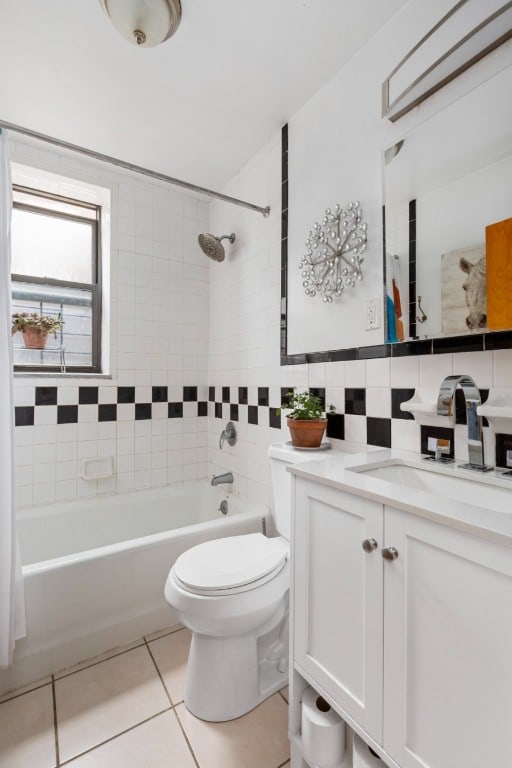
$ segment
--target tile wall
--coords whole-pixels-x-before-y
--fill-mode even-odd
[[[443,378],[450,373],[469,373],[484,392],[495,386],[512,394],[512,351],[463,352],[378,359],[281,365],[281,135],[279,131],[223,191],[273,208],[269,219],[240,207],[214,203],[209,206],[174,189],[105,167],[16,142],[11,152],[16,161],[111,187],[113,200],[111,378],[96,380],[15,378],[17,491],[18,504],[24,506],[97,494],[128,491],[231,471],[235,476],[234,492],[265,504],[269,502],[268,444],[289,441],[288,429],[277,413],[284,392],[295,386],[318,389],[327,405],[334,404],[339,417],[328,427],[335,448],[357,450],[367,445],[420,450],[421,430],[399,406],[419,386],[436,392]],[[199,231],[236,232],[235,244],[226,246],[226,260],[221,263],[209,262],[195,245]],[[117,474],[107,480],[87,481],[81,478],[82,459],[114,455]],[[219,448],[219,435],[229,419],[237,424],[238,443]],[[455,454],[462,460],[467,456],[463,423],[455,426]],[[495,438],[486,427],[487,460],[494,461]]]
[[[450,374],[469,374],[481,389],[483,401],[491,388],[499,388],[512,403],[512,349],[507,349],[420,355],[414,354],[384,358],[281,365],[278,357],[282,338],[281,311],[281,271],[287,267],[282,254],[294,265],[297,255],[289,253],[285,226],[288,197],[293,202],[293,184],[288,188],[281,151],[281,135],[276,135],[273,141],[263,148],[227,187],[228,194],[271,203],[270,219],[265,220],[236,209],[212,204],[211,225],[213,230],[236,231],[238,240],[224,263],[210,266],[210,352],[209,385],[209,462],[213,471],[234,471],[236,490],[265,502],[269,499],[269,483],[266,453],[269,443],[289,441],[289,434],[283,417],[281,427],[276,412],[284,392],[294,386],[318,390],[327,405],[333,404],[339,417],[328,427],[334,448],[342,450],[363,450],[366,446],[399,448],[419,452],[423,441],[420,428],[409,414],[400,410],[400,403],[410,398],[417,387],[428,390],[434,398],[444,377]],[[459,413],[452,440],[457,460],[467,460],[466,428]],[[239,441],[236,446],[218,449],[219,435],[227,419],[238,421]],[[484,427],[486,462],[495,463],[496,439],[489,427]],[[315,307],[311,305],[313,323]]]
[[[183,191],[111,166],[31,142],[10,139],[11,161],[107,188],[111,190],[111,273],[110,376],[99,378],[15,376],[17,504],[21,506],[164,485],[207,475],[207,428],[206,423],[208,344],[208,267],[196,243],[198,233],[207,229],[208,203]],[[96,481],[81,479],[83,459],[97,456],[114,456],[116,471],[114,477]]]

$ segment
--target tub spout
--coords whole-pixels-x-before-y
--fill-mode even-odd
[[[233,483],[234,481],[232,472],[227,472],[216,476],[214,475],[212,476],[211,485],[214,486],[225,483]]]

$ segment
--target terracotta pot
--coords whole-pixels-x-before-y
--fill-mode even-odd
[[[287,423],[290,431],[292,444],[297,447],[312,448],[319,447],[326,429],[327,421],[324,417],[323,419],[307,420],[287,419]]]
[[[22,331],[24,340],[25,347],[32,349],[45,349],[48,337],[48,332],[33,326],[29,326]]]

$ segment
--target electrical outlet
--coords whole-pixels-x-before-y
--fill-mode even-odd
[[[365,330],[371,330],[379,328],[380,324],[379,319],[379,303],[377,299],[370,299],[365,304]]]

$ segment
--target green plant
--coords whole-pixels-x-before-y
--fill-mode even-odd
[[[308,391],[298,392],[294,390],[287,393],[285,400],[282,404],[279,413],[283,409],[293,409],[287,415],[287,419],[300,420],[315,420],[323,418],[323,405],[321,399]]]
[[[42,334],[52,333],[56,339],[56,332],[61,329],[64,323],[60,316],[41,315],[37,313],[18,312],[12,315],[12,336],[18,331],[23,332],[26,328],[33,327],[39,329]]]

